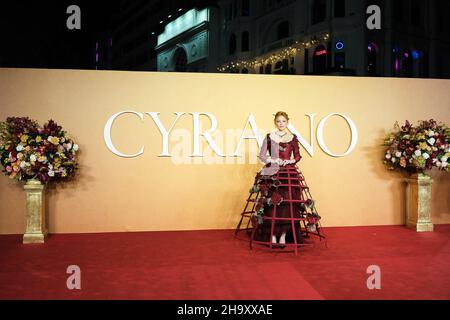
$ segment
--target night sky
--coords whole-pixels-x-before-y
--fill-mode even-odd
[[[92,69],[93,49],[97,33],[108,28],[109,22],[118,8],[118,1],[63,1],[52,2],[18,2],[3,4],[0,13],[0,37],[1,41],[0,62],[0,67],[25,67],[83,69]],[[81,30],[67,30],[66,21],[69,16],[66,12],[68,5],[77,4],[81,10]]]

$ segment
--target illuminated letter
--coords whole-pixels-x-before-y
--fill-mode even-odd
[[[331,156],[336,157],[342,157],[347,155],[351,153],[355,147],[358,139],[358,134],[356,126],[350,118],[344,115],[336,113],[334,113],[329,115],[320,121],[320,122],[317,129],[317,139],[320,146],[324,152]],[[341,117],[345,119],[349,125],[351,130],[351,144],[348,150],[343,154],[342,155],[334,154],[329,150],[324,141],[323,133],[323,129],[326,122],[332,115],[336,115]]]
[[[199,135],[203,135],[215,153],[219,156],[225,157],[225,156],[212,139],[211,134],[217,127],[217,121],[214,115],[207,113],[189,113],[193,115],[194,135],[193,133],[194,141],[194,151],[191,157],[202,157],[200,150]],[[211,121],[211,128],[209,131],[202,133],[200,129],[200,123],[199,119],[200,115],[206,115]]]
[[[235,157],[239,157],[241,156],[239,152],[243,139],[256,139],[258,143],[259,146],[261,146],[263,142],[264,138],[261,138],[261,137],[257,128],[256,122],[253,115],[251,113],[247,119],[246,123],[238,142],[235,152],[233,156]],[[254,135],[252,136],[244,136],[248,123],[251,127]]]
[[[113,153],[121,157],[130,158],[136,157],[144,153],[144,146],[142,146],[141,150],[137,153],[133,155],[127,155],[120,152],[116,149],[112,142],[111,137],[111,129],[114,122],[116,118],[123,114],[128,113],[134,114],[138,116],[142,121],[143,119],[143,115],[144,114],[133,111],[124,111],[117,113],[110,117],[107,122],[104,129],[104,140],[109,150]]]
[[[165,156],[169,157],[171,156],[168,150],[169,148],[169,135],[179,118],[184,114],[186,113],[182,112],[174,112],[177,116],[175,120],[169,130],[166,130],[159,118],[159,112],[147,112],[148,116],[149,114],[153,120],[158,128],[163,137],[163,150],[161,154],[158,156],[162,157]]]

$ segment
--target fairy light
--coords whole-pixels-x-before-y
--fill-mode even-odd
[[[232,61],[217,68],[219,72],[224,72],[235,68],[236,66],[249,69],[250,68],[258,68],[267,64],[272,64],[281,60],[295,56],[298,52],[305,48],[309,48],[321,42],[330,40],[330,35],[327,33],[318,38],[314,37],[307,41],[297,41],[292,45],[275,52],[268,57],[236,61]]]

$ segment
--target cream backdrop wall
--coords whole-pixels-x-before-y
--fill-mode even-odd
[[[103,137],[104,126],[110,116],[120,111],[159,112],[162,123],[168,128],[175,119],[174,112],[209,112],[218,119],[218,132],[234,131],[236,139],[216,142],[220,147],[235,146],[249,115],[253,115],[262,135],[274,129],[272,114],[282,109],[291,116],[291,123],[305,139],[309,141],[309,119],[306,114],[315,113],[314,134],[320,120],[332,113],[345,114],[353,120],[358,129],[359,139],[355,149],[346,157],[334,158],[322,151],[314,137],[314,155],[310,156],[302,146],[302,159],[299,164],[309,184],[324,226],[394,225],[404,223],[405,187],[402,174],[387,171],[380,160],[383,156],[382,140],[396,121],[427,119],[432,118],[450,123],[450,80],[438,80],[260,75],[172,73],[15,69],[0,69],[0,121],[9,116],[28,116],[42,122],[52,118],[73,136],[80,146],[80,171],[76,182],[49,188],[47,192],[47,207],[50,233],[63,233],[208,229],[234,228],[238,221],[254,177],[262,164],[214,156],[204,138],[200,139],[206,158],[158,157],[162,150],[161,133],[148,115],[141,122],[138,117],[128,114],[117,119],[112,130],[112,139],[120,152],[133,153],[145,146],[144,154],[136,158],[122,158],[115,155],[106,147]],[[25,197],[21,183],[0,176],[0,234],[18,234],[24,231]],[[432,223],[450,223],[450,175],[433,171],[432,200]],[[349,145],[350,129],[341,117],[332,117],[325,126],[324,139],[332,152],[343,153]],[[192,140],[192,115],[186,114],[175,125],[169,148],[176,156],[180,155],[180,142],[191,148]],[[258,147],[254,139],[242,143],[242,153],[246,156]],[[201,122],[205,129],[210,127],[209,119],[202,115]]]

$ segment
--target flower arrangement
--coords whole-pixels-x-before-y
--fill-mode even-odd
[[[21,180],[37,179],[43,184],[53,181],[59,181],[68,179],[73,177],[78,167],[77,162],[76,155],[78,151],[78,146],[68,135],[65,131],[52,120],[50,120],[41,127],[37,122],[26,117],[8,117],[6,121],[0,123],[0,163],[2,166],[2,172],[12,179]]]
[[[407,120],[404,126],[399,126],[397,121],[394,126],[394,132],[390,133],[384,142],[384,146],[388,146],[385,155],[384,162],[389,170],[401,169],[411,173],[421,172],[432,169],[434,167],[444,171],[449,171],[450,145],[450,130],[448,126],[431,119],[426,121],[419,121],[419,126],[414,126]]]

